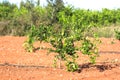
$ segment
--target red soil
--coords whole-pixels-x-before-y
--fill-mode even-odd
[[[54,57],[54,53],[47,55],[47,50],[37,50],[33,53],[26,52],[22,46],[22,45],[26,38],[24,37],[19,37],[7,36],[3,36],[5,37],[0,37],[0,80],[120,80],[120,41],[116,40],[114,40],[114,43],[115,44],[110,43],[113,41],[113,39],[109,38],[101,38],[102,43],[101,43],[99,47],[100,57],[97,58],[97,62],[95,65],[87,64],[89,61],[88,62],[88,57],[78,52],[79,56],[80,56],[78,60],[77,60],[80,65],[81,69],[81,71],[79,72],[67,72],[64,66],[62,69],[52,67]],[[42,43],[41,46],[50,47],[50,44],[46,43]],[[39,47],[37,43],[34,45],[37,47]]]

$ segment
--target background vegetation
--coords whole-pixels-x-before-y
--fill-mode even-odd
[[[32,25],[36,25],[34,26],[38,27],[42,25],[55,27],[54,28],[54,32],[58,32],[62,24],[60,21],[64,14],[66,16],[64,17],[69,17],[76,18],[77,22],[75,26],[78,28],[80,28],[84,26],[87,27],[92,27],[91,32],[86,32],[88,33],[85,34],[91,36],[91,33],[92,32],[94,31],[98,33],[99,36],[104,37],[113,37],[114,35],[114,29],[119,29],[120,21],[120,9],[111,9],[113,10],[106,9],[102,9],[102,11],[97,11],[78,9],[73,8],[75,7],[69,6],[64,6],[64,2],[61,0],[47,0],[48,3],[47,6],[42,7],[40,4],[40,0],[38,0],[35,2],[31,0],[26,0],[25,2],[21,1],[20,6],[19,8],[16,4],[11,4],[10,2],[6,1],[1,2],[0,5],[0,35],[12,35],[23,36],[27,34],[27,33],[30,29]],[[72,25],[71,23],[69,26]]]

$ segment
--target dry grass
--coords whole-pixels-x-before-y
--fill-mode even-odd
[[[91,36],[92,38],[92,33],[94,33],[98,34],[99,37],[114,38],[115,38],[115,31],[114,30],[116,29],[120,31],[120,26],[110,26],[108,27],[104,27],[96,28],[92,28],[90,32],[86,32],[87,37],[88,36]]]

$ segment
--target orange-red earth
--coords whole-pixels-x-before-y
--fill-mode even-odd
[[[80,71],[74,72],[67,72],[64,65],[60,68],[54,68],[52,64],[53,64],[54,57],[55,53],[49,53],[51,54],[47,55],[47,50],[41,49],[36,50],[35,52],[31,53],[25,51],[22,45],[26,39],[26,37],[21,37],[5,36],[1,36],[0,39],[0,80],[120,80],[120,41],[116,40],[112,38],[101,38],[99,39],[103,42],[98,46],[99,48],[99,52],[100,56],[96,59],[97,63],[94,65],[89,64],[89,59],[87,56],[83,55],[79,52],[78,53],[79,57],[77,61],[79,63],[80,67]],[[38,44],[40,43],[35,43],[35,48],[39,47],[39,45],[43,47],[50,47],[52,46],[48,43],[44,43]]]

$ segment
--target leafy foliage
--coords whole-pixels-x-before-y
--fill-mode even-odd
[[[37,33],[38,35],[37,28],[36,30],[35,26],[32,26],[28,35],[28,39],[25,41],[23,45],[25,49],[29,52],[33,52],[34,48],[33,44],[37,38]]]
[[[79,68],[77,63],[73,62],[67,62],[66,67],[67,65],[67,69],[68,71],[72,71],[73,72],[78,70],[78,68]]]
[[[30,32],[34,35],[34,38],[31,36],[29,40],[32,39],[36,39],[40,41],[44,41],[48,38],[51,40],[48,40],[50,44],[54,47],[54,49],[52,48],[48,49],[51,51],[49,52],[54,52],[56,53],[54,62],[54,66],[56,66],[57,60],[65,62],[66,66],[68,71],[72,71],[72,72],[77,70],[79,69],[78,64],[76,61],[78,57],[77,52],[79,50],[74,44],[75,41],[83,41],[81,49],[82,53],[88,55],[90,57],[90,61],[93,63],[95,63],[96,59],[97,55],[98,57],[98,52],[96,42],[94,45],[89,39],[88,40],[84,34],[85,31],[89,31],[89,29],[90,29],[92,25],[87,26],[84,24],[85,25],[81,25],[80,19],[76,19],[79,18],[80,18],[80,16],[76,16],[77,14],[77,12],[72,10],[74,9],[70,7],[68,7],[64,10],[59,12],[58,15],[58,20],[60,25],[61,23],[61,25],[58,32],[57,33],[53,31],[55,30],[54,27],[49,28],[45,26],[41,26],[35,29],[35,27],[34,26],[32,30],[33,32],[34,33]],[[69,15],[67,12],[69,11],[71,11]],[[31,46],[30,47],[31,49]]]
[[[115,35],[116,39],[120,40],[120,31],[116,30],[115,31]]]
[[[41,25],[43,26],[41,26],[38,28],[34,27],[36,26],[31,26],[31,28],[28,34],[28,38],[27,39],[24,43],[23,45],[25,49],[29,52],[33,52],[34,50],[34,45],[33,47],[34,42],[39,40],[40,42],[44,41],[48,41],[48,37],[50,37],[50,33],[51,31],[49,27],[47,26]]]
[[[81,48],[82,49],[80,49],[82,53],[89,56],[90,58],[91,63],[93,63],[94,64],[96,60],[96,56],[97,58],[99,54],[98,55],[98,51],[97,44],[101,41],[97,41],[97,43],[95,43],[96,41],[91,42],[89,39],[85,38],[83,41]]]

